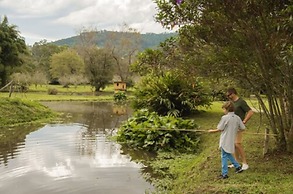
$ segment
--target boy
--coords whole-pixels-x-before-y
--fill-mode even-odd
[[[236,173],[239,173],[243,171],[241,166],[234,158],[232,154],[233,154],[235,150],[235,146],[234,143],[235,139],[238,129],[244,130],[245,126],[239,116],[237,116],[234,112],[234,106],[232,102],[226,102],[222,107],[223,110],[225,114],[221,119],[217,126],[217,129],[207,131],[211,133],[216,132],[221,132],[219,146],[221,150],[222,172],[221,176],[220,178],[224,179],[228,178],[228,159],[229,159],[236,169]]]

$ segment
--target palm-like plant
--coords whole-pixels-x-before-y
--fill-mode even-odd
[[[165,73],[161,76],[156,76],[148,75],[138,84],[134,93],[136,97],[133,103],[133,107],[136,109],[146,108],[152,111],[154,111],[161,115],[165,115],[182,116],[186,115],[197,109],[198,106],[208,106],[210,101],[209,97],[199,82],[195,81],[192,83],[175,72],[170,71]]]

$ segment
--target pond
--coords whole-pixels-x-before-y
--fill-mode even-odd
[[[153,189],[150,183],[145,180],[141,173],[143,165],[139,163],[134,162],[130,156],[122,153],[121,146],[108,138],[119,125],[122,121],[126,120],[132,113],[130,107],[115,105],[111,103],[85,102],[44,102],[45,105],[56,111],[64,113],[62,117],[63,121],[59,123],[50,124],[40,127],[30,126],[1,130],[0,135],[0,193],[3,194],[39,194],[37,193],[46,194],[85,194],[89,193],[110,194],[141,194],[149,192]]]

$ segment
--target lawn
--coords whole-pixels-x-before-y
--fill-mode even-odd
[[[11,95],[12,98],[19,98],[31,100],[42,101],[109,101],[114,99],[113,97],[114,93],[114,89],[113,85],[109,85],[105,88],[99,92],[94,92],[93,88],[91,86],[87,85],[71,86],[68,88],[64,88],[63,86],[59,85],[47,85],[39,86],[35,87],[32,84],[26,92],[14,91]],[[131,88],[129,88],[126,93],[128,98],[132,98],[131,93],[134,90]],[[9,97],[9,92],[0,92],[0,97]],[[48,91],[53,89],[57,90],[57,94],[56,95],[48,94]]]

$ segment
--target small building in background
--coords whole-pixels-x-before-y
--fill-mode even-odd
[[[125,92],[126,90],[126,82],[120,81],[114,81],[114,91],[115,93],[120,91]]]

